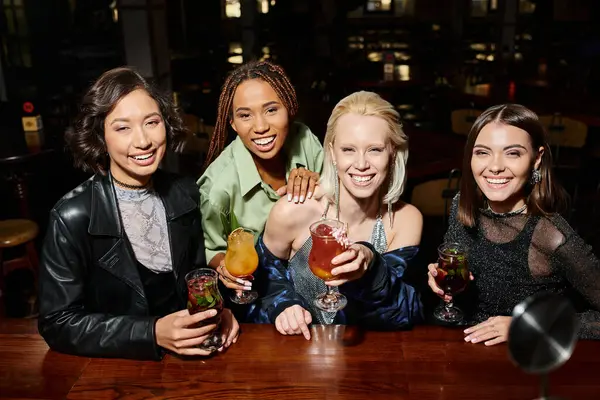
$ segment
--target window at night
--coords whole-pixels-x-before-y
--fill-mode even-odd
[[[241,17],[241,5],[240,0],[225,0],[225,14],[227,18],[237,18]]]
[[[366,4],[366,10],[369,12],[387,12],[392,11],[392,0],[369,0]]]

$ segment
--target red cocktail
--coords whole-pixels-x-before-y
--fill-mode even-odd
[[[190,314],[193,314],[211,309],[217,309],[217,316],[199,322],[196,326],[197,327],[213,324],[216,324],[216,328],[204,342],[199,347],[206,350],[214,351],[223,346],[220,330],[221,318],[221,313],[223,309],[223,302],[222,297],[218,289],[217,278],[217,273],[211,269],[202,268],[191,271],[185,277],[188,288],[188,296],[187,307]]]
[[[310,269],[314,275],[326,281],[335,279],[331,272],[335,266],[331,264],[332,259],[346,250],[348,243],[346,226],[342,222],[335,220],[326,219],[313,223],[310,227],[310,231],[312,239],[312,247],[310,252],[308,261]],[[347,302],[347,298],[327,285],[327,292],[319,295],[315,300],[315,305],[322,310],[331,312],[340,310],[346,306]]]

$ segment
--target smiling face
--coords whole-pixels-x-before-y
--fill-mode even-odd
[[[532,168],[539,168],[543,151],[543,147],[533,150],[529,133],[517,127],[491,122],[483,127],[476,139],[471,158],[471,166],[474,178],[479,188],[486,197],[491,208],[498,212],[507,212],[520,208],[525,202],[525,194],[524,189],[530,178]]]
[[[113,176],[119,181],[133,185],[142,185],[146,184],[159,165],[165,153],[167,143],[165,125],[158,104],[146,91],[140,89],[132,92],[122,98],[107,116],[104,123],[104,131],[107,150],[110,157],[110,169]]]
[[[288,133],[289,123],[288,112],[273,88],[265,81],[258,79],[251,79],[240,84],[236,90],[233,99],[233,113],[231,125],[245,145],[255,157],[265,160],[270,160],[277,156],[284,144]]]
[[[340,189],[344,190],[356,199],[367,199],[377,194],[380,187],[386,179],[391,161],[391,146],[389,142],[387,123],[381,118],[373,116],[366,116],[349,113],[340,117],[335,128],[336,133],[334,142],[330,149],[333,159],[337,165],[337,172],[342,184]]]

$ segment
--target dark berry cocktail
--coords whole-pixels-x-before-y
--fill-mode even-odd
[[[222,346],[222,341],[220,329],[221,319],[221,313],[223,309],[223,299],[218,289],[217,280],[217,274],[214,270],[204,268],[189,272],[186,276],[186,280],[188,288],[188,296],[187,307],[191,315],[211,309],[217,309],[217,316],[199,322],[196,327],[215,324],[216,328],[204,342],[199,347],[206,350],[212,351],[216,350]]]
[[[453,296],[463,291],[466,287],[469,280],[469,274],[466,249],[462,245],[455,243],[445,243],[438,247],[438,259],[437,274],[435,278],[436,284],[443,290],[445,295]],[[438,319],[445,322],[454,323],[461,321],[463,318],[463,313],[459,308],[453,305],[452,300],[440,306],[434,311],[434,316]]]

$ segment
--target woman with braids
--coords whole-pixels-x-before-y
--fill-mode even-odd
[[[263,230],[270,210],[281,196],[287,194],[287,201],[301,203],[312,197],[322,168],[323,150],[319,141],[305,125],[293,120],[298,108],[295,90],[281,67],[265,61],[248,63],[236,69],[227,77],[220,96],[216,126],[210,145],[206,163],[208,167],[198,182],[200,189],[200,202],[207,259],[210,266],[217,269],[221,280],[227,288],[239,290],[251,290],[251,282],[234,277],[228,271],[224,261],[228,233],[240,226],[254,231],[256,238]],[[237,134],[237,138],[223,150],[229,125]]]
[[[48,231],[44,242],[40,264],[40,306],[39,331],[52,349],[75,355],[143,359],[160,359],[166,350],[185,355],[209,355],[198,347],[215,328],[215,324],[197,327],[198,322],[216,316],[213,310],[190,315],[186,307],[187,291],[185,276],[188,271],[205,265],[198,191],[194,182],[157,169],[168,146],[174,150],[184,135],[182,122],[169,98],[150,85],[136,72],[128,68],[117,68],[103,74],[91,87],[85,96],[73,130],[66,138],[78,167],[95,172],[94,176],[66,195],[51,210]],[[228,309],[222,312],[222,336],[226,347],[237,340],[238,324]]]

